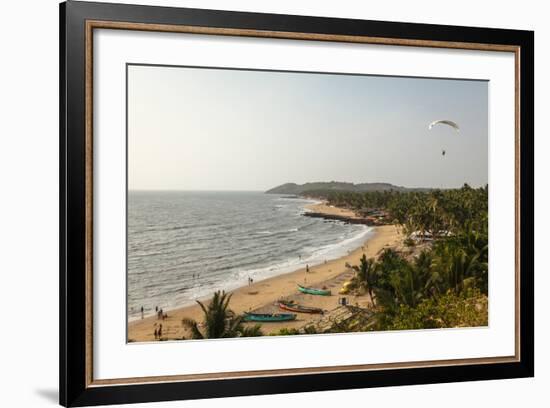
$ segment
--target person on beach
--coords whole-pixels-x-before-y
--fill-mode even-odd
[[[158,339],[160,340],[162,336],[162,324],[160,324],[158,331]]]
[[[141,319],[144,319],[144,308],[145,307],[141,306]]]
[[[158,306],[155,306],[155,312],[158,312]]]
[[[154,332],[154,336],[155,340],[158,339],[158,332],[156,328],[155,328]]]
[[[310,265],[306,264],[306,273],[309,273],[309,266]]]

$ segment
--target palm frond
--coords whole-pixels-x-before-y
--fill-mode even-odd
[[[189,318],[183,318],[181,322],[183,327],[187,328],[191,331],[192,339],[203,339],[204,337],[202,333],[200,331],[198,327],[198,323],[194,320]]]

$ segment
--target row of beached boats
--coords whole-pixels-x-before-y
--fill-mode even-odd
[[[244,317],[244,321],[265,322],[282,322],[295,320],[297,316],[296,313],[321,314],[323,313],[323,309],[315,307],[304,306],[290,300],[279,300],[278,305],[280,309],[292,312],[294,313],[259,313],[245,312]],[[331,290],[306,287],[298,285],[298,290],[303,293],[321,296],[331,296]]]

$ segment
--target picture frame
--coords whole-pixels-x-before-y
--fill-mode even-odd
[[[60,403],[65,406],[81,406],[315,391],[527,377],[534,376],[534,32],[527,31],[283,15],[69,1],[60,5],[60,357]],[[342,44],[363,44],[414,49],[446,49],[513,53],[515,68],[514,111],[515,163],[507,163],[514,168],[515,242],[515,297],[514,354],[504,356],[411,361],[384,363],[317,366],[177,375],[133,376],[122,378],[97,379],[94,374],[94,355],[98,349],[94,332],[94,304],[97,294],[94,290],[94,247],[97,243],[94,231],[94,168],[99,163],[94,150],[94,112],[98,107],[94,98],[94,32],[101,29],[140,32],[214,36],[226,38],[251,38],[328,43],[335,47]]]

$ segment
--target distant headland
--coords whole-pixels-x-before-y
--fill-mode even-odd
[[[305,195],[321,191],[325,192],[329,191],[362,192],[387,191],[397,191],[401,192],[414,191],[429,191],[429,188],[409,188],[401,186],[397,186],[390,183],[377,182],[371,183],[356,183],[331,181],[329,182],[310,182],[302,184],[290,183],[286,183],[270,189],[264,192],[268,194],[280,194]]]

